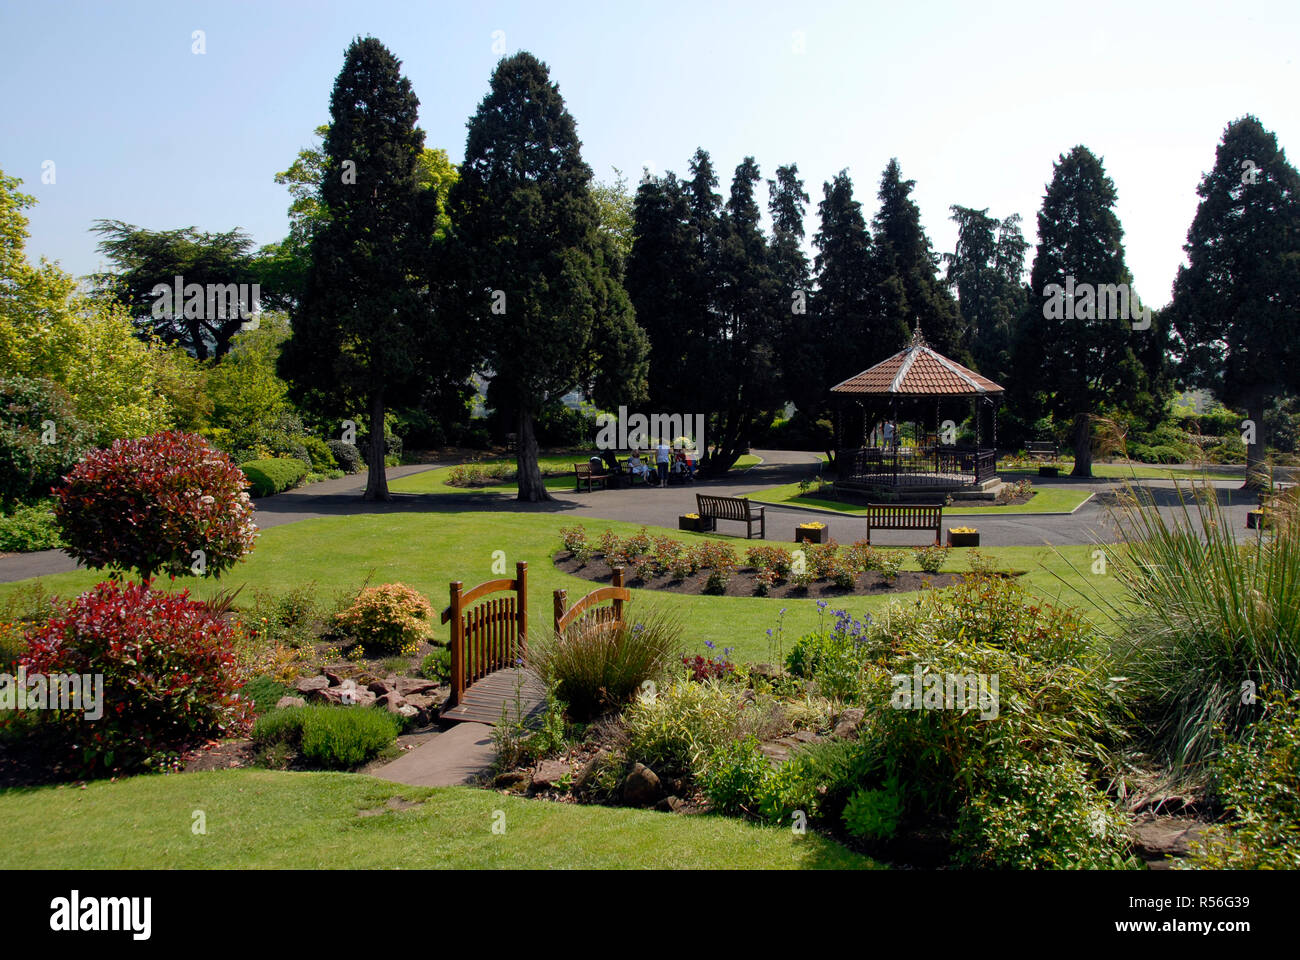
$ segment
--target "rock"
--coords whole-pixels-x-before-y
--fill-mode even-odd
[[[786,761],[789,756],[789,746],[779,742],[767,742],[760,744],[759,750],[768,760],[770,765],[774,767]]]
[[[403,704],[395,711],[400,715],[408,719],[418,721],[421,711],[417,708],[409,704]]]
[[[1200,839],[1208,825],[1202,822],[1182,817],[1158,817],[1135,823],[1132,830],[1134,843],[1138,853],[1145,859],[1155,860],[1188,856],[1190,841]]]
[[[330,686],[338,686],[342,684],[343,680],[343,675],[336,669],[328,669],[323,672]]]
[[[413,693],[403,695],[406,702],[422,710],[427,710],[437,706],[439,702],[434,696],[424,694]]]
[[[836,719],[834,727],[834,736],[841,739],[855,739],[866,715],[863,708],[850,707],[842,711]]]
[[[319,696],[328,702],[337,704],[367,706],[373,705],[377,699],[371,691],[351,686],[340,685],[319,691]]]
[[[288,696],[284,696],[277,701],[276,706],[277,709],[292,707],[305,707],[306,703],[305,699],[301,697]]]
[[[800,744],[808,744],[817,742],[820,738],[812,731],[800,729],[790,735],[788,739]]]
[[[657,803],[654,809],[661,812],[680,813],[686,813],[689,809],[689,805],[678,797],[674,795],[669,795]]]
[[[589,787],[594,776],[600,766],[609,755],[610,751],[602,747],[581,767],[574,779],[573,788],[574,792],[583,792]]]
[[[518,770],[510,770],[498,774],[493,781],[493,787],[497,789],[505,789],[513,791],[526,789],[530,783],[530,777],[527,772]]]
[[[773,679],[779,677],[782,671],[771,664],[765,663],[750,664],[749,671],[752,676],[763,677],[769,679]]]
[[[396,677],[395,682],[396,691],[408,699],[412,694],[427,695],[438,689],[438,683],[422,678]]]
[[[622,786],[622,797],[624,802],[633,806],[649,806],[656,802],[662,792],[658,776],[649,768],[638,761],[628,774]]]
[[[565,777],[571,774],[572,770],[568,762],[559,760],[542,760],[532,775],[532,784],[535,789],[555,788]]]
[[[402,707],[408,706],[407,701],[394,691],[384,693],[375,699],[375,706],[384,708],[393,713],[399,713]],[[411,707],[415,712],[419,712],[417,707]]]
[[[295,689],[301,693],[310,694],[324,689],[332,685],[330,681],[326,676],[317,676],[311,677],[299,678],[295,685]]]
[[[391,692],[395,693],[398,689],[395,677],[380,680],[376,680],[370,683],[366,688],[381,698],[386,694]]]

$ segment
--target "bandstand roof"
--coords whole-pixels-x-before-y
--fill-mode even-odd
[[[926,343],[918,324],[909,347],[832,387],[831,393],[840,395],[883,396],[915,398],[997,396],[1005,392],[1002,386],[937,352]]]

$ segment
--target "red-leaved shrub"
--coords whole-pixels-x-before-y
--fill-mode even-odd
[[[236,694],[240,684],[234,647],[235,628],[201,602],[189,599],[187,591],[176,594],[153,590],[147,584],[106,582],[57,607],[49,620],[27,632],[27,651],[20,661],[28,674],[103,675],[102,717],[91,719],[82,711],[32,711],[68,754],[68,759],[88,774],[101,775],[112,772],[165,766],[182,749],[244,727],[250,719],[249,703]]]
[[[155,574],[218,576],[251,550],[257,533],[244,474],[227,456],[196,435],[171,430],[140,439],[119,440],[106,449],[92,452],[68,474],[62,485],[56,488],[55,514],[69,553],[91,568],[136,569],[146,581]]]

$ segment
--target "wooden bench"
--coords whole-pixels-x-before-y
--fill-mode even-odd
[[[1045,458],[1055,460],[1059,458],[1059,449],[1056,443],[1048,441],[1033,441],[1026,444],[1026,451],[1028,456],[1034,458]]]
[[[603,489],[607,489],[609,475],[603,472],[597,473],[593,472],[593,465],[589,462],[573,464],[575,475],[575,492],[581,492],[584,482],[588,492],[593,491],[593,482],[599,482]]]
[[[745,523],[747,527],[747,539],[752,537],[754,522],[759,525],[760,539],[765,539],[765,507],[758,507],[755,514],[753,504],[746,498],[740,498],[697,494],[697,512],[701,518],[716,520],[732,520]]]
[[[886,530],[934,530],[936,546],[941,544],[940,534],[941,533],[943,504],[867,504],[866,509],[866,519],[867,523],[866,544],[871,544],[871,533],[873,529]]]

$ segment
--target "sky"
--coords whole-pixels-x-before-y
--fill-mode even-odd
[[[1116,185],[1128,261],[1137,293],[1151,307],[1167,303],[1197,201],[1195,191],[1227,123],[1250,112],[1275,133],[1293,163],[1300,148],[1300,3],[1290,2],[954,3],[710,2],[505,3],[266,0],[255,2],[81,2],[0,0],[0,167],[34,196],[28,250],[79,276],[105,267],[89,227],[101,217],[155,229],[246,230],[260,246],[287,234],[288,191],[273,181],[328,118],[329,93],[351,39],[375,35],[400,59],[418,97],[426,144],[463,158],[466,122],[483,96],[500,56],[526,49],[546,62],[578,125],[585,159],[602,181],[621,169],[634,187],[643,170],[683,173],[697,145],[711,152],[725,195],[732,170],[753,155],[768,179],[779,165],[796,163],[811,198],[805,225],[812,235],[823,183],[847,168],[867,217],[874,215],[880,173],[897,156],[936,252],[951,251],[956,236],[948,207],[955,204],[1022,216],[1027,239],[1036,240],[1035,219],[1054,161],[1078,143],[1098,154]]]

